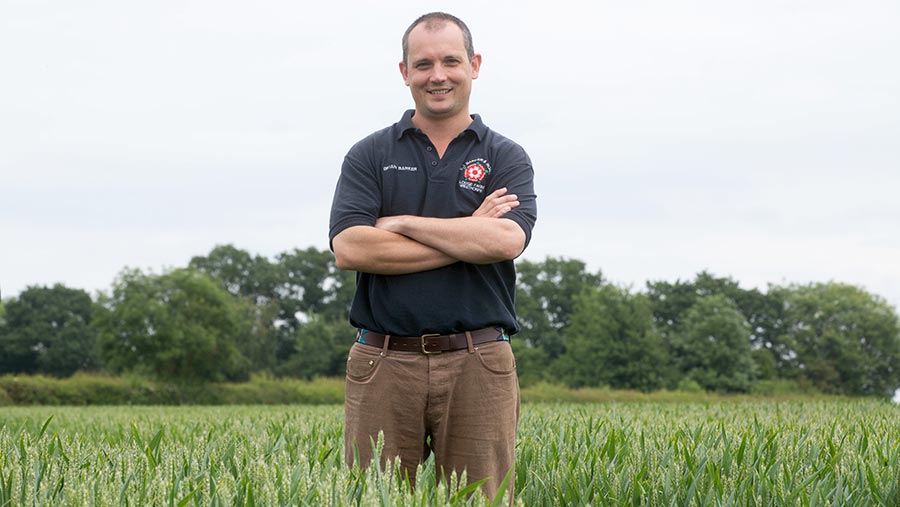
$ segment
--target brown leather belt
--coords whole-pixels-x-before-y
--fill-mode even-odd
[[[432,354],[464,349],[468,348],[466,333],[448,334],[444,335],[436,334],[427,334],[417,337],[402,337],[361,330],[357,332],[357,339],[359,343],[383,349],[386,337],[388,337],[388,349],[398,351],[411,351]],[[500,341],[509,338],[500,338],[506,334],[496,328],[491,327],[469,332],[473,346],[493,341]]]

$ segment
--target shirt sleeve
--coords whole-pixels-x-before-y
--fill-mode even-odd
[[[537,218],[537,206],[533,180],[534,172],[530,158],[521,147],[516,146],[497,169],[496,178],[492,179],[488,194],[502,187],[507,187],[507,194],[516,194],[520,205],[501,217],[512,220],[522,228],[525,234],[525,248],[530,242],[533,228]]]
[[[347,228],[360,225],[367,226],[374,226],[381,207],[381,194],[380,183],[372,164],[367,162],[364,151],[357,145],[345,156],[334,194],[330,217],[329,236],[329,244],[333,252],[333,238]]]

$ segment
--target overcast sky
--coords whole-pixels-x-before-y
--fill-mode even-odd
[[[160,270],[181,265],[223,243],[268,256],[297,247],[327,248],[328,212],[342,157],[356,140],[396,121],[412,101],[397,69],[402,31],[419,13],[446,9],[467,21],[485,61],[473,91],[472,108],[489,126],[524,145],[534,162],[540,215],[525,259],[540,260],[547,256],[577,257],[615,282],[641,289],[646,280],[690,279],[701,269],[736,279],[744,287],[831,280],[855,284],[900,305],[900,4],[895,0],[615,2],[533,1],[379,2],[78,1],[0,0],[0,288],[5,299],[31,285],[60,283],[92,291],[108,289],[123,266]]]

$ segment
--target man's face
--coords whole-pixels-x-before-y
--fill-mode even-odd
[[[477,77],[482,57],[477,53],[470,62],[465,48],[462,31],[453,23],[447,22],[435,30],[428,30],[423,23],[418,25],[408,35],[408,61],[400,63],[400,71],[406,83],[410,88],[416,107],[416,113],[433,120],[452,118],[460,114],[468,115],[468,107],[472,80]]]

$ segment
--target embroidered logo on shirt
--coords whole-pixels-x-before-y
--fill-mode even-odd
[[[399,166],[395,164],[390,164],[383,167],[383,171],[395,170],[400,171],[416,172],[418,167],[412,166]]]
[[[464,172],[464,175],[467,180],[471,182],[480,182],[489,171],[484,164],[483,165],[480,161],[476,161],[466,165],[466,168]]]
[[[485,177],[490,173],[491,169],[489,162],[482,158],[478,158],[465,163],[461,169],[462,177],[459,181],[459,187],[465,189],[474,191],[480,193],[484,192],[485,185],[482,183]]]

